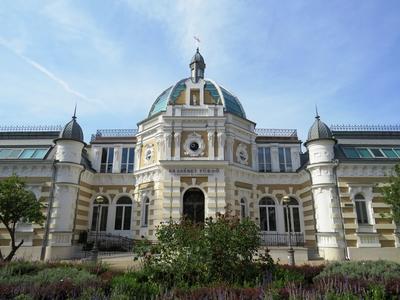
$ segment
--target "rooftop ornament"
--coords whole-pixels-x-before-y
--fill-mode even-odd
[[[20,126],[16,125],[18,126],[0,126],[0,132],[59,132],[63,129],[61,125],[47,125],[39,126],[41,125],[33,126],[23,126],[25,125]]]
[[[109,137],[133,137],[137,134],[138,130],[136,129],[98,129],[95,134],[92,135],[91,140],[92,141],[96,140],[96,138]]]
[[[400,124],[398,125],[331,125],[330,128],[332,131],[336,131],[357,132],[399,132],[400,130]]]
[[[297,137],[297,130],[295,129],[275,129],[261,128],[257,128],[256,127],[255,132],[258,136],[277,137]]]

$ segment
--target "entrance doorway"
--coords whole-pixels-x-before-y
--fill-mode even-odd
[[[190,220],[195,223],[203,223],[204,221],[205,210],[204,199],[204,194],[200,189],[196,188],[190,188],[184,193],[183,200],[183,217]]]

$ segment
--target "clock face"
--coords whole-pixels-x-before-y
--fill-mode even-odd
[[[191,142],[190,145],[190,150],[195,151],[197,151],[199,148],[199,144],[196,142]]]
[[[204,154],[205,144],[203,140],[202,136],[196,133],[190,133],[183,144],[184,154],[189,156],[192,157],[196,157],[203,156]]]

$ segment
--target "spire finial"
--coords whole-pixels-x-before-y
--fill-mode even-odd
[[[196,42],[197,53],[198,51],[199,53],[199,48],[200,40],[197,36],[193,36],[193,37]]]
[[[73,118],[75,121],[77,117],[76,116],[77,103],[75,103],[74,113],[72,118]]]
[[[315,107],[315,111],[316,113],[315,118],[319,120],[320,118],[318,111],[318,108],[316,104]]]

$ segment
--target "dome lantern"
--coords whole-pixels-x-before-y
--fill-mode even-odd
[[[197,83],[201,77],[202,80],[203,78],[204,80],[204,72],[206,65],[202,56],[199,51],[199,49],[198,47],[194,56],[193,56],[191,61],[190,64],[191,74],[191,78],[194,83]]]

